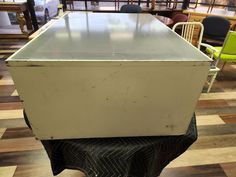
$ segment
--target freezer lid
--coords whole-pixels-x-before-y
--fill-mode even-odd
[[[149,14],[136,14],[108,13],[74,12],[68,14],[59,20],[47,30],[8,59],[8,61],[66,61],[70,60],[89,61],[93,60],[114,61],[118,60],[123,61],[178,61],[201,61],[208,62],[212,61],[208,57],[184,40],[170,29],[159,21],[153,16]]]

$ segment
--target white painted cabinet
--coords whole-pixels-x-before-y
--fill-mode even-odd
[[[21,98],[24,102],[24,106],[35,135],[40,139],[57,139],[99,137],[142,136],[169,135],[180,135],[186,132],[203,85],[208,74],[210,59],[181,38],[152,16],[148,14],[96,13],[81,13],[75,12],[67,15],[7,60],[8,66]]]

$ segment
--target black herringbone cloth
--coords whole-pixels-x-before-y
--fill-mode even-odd
[[[52,170],[54,175],[57,175],[65,169],[78,169],[84,172],[87,177],[157,177],[166,165],[185,151],[197,138],[195,115],[194,115],[186,134],[179,136],[170,136],[148,137],[137,137],[115,138],[100,138],[84,139],[62,140],[43,140],[42,142],[46,150],[51,161]]]

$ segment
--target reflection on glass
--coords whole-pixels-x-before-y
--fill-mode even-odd
[[[194,50],[194,48],[180,38],[167,27],[150,14],[138,14],[104,13],[81,13],[75,12],[67,15],[63,18],[59,20],[33,41],[14,56],[17,59],[28,60],[26,59],[35,60],[85,60],[154,60],[158,59],[163,60],[202,60],[202,56],[198,50]]]
[[[130,40],[134,38],[134,33],[130,32],[123,33],[119,32],[111,32],[110,35],[110,39],[113,40],[118,40],[122,41],[126,40]]]

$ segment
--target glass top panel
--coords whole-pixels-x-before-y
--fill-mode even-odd
[[[133,14],[111,13],[72,12],[60,19],[45,32],[38,37],[20,51],[8,60],[28,60],[32,61],[43,60],[61,61],[72,60],[133,60],[184,61],[209,61],[209,58],[204,55],[181,38],[170,29],[159,21],[153,16],[149,14]]]

